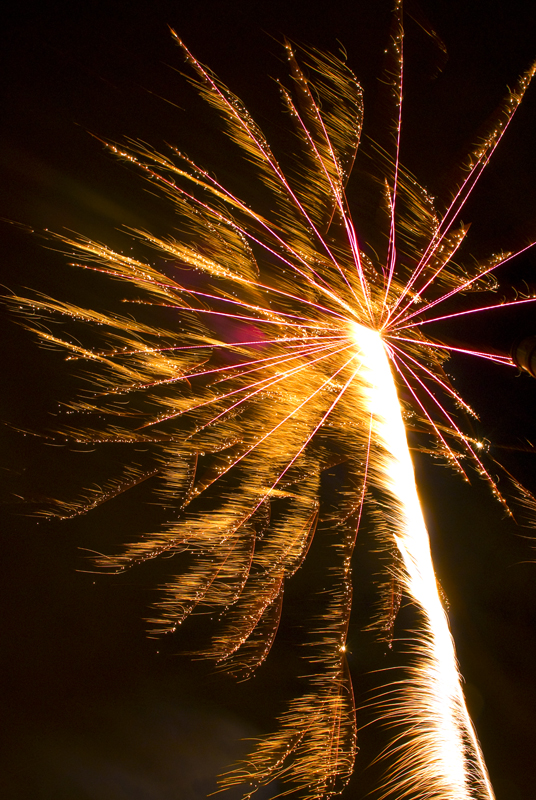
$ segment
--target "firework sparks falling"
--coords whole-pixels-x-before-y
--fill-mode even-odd
[[[303,562],[318,524],[320,473],[330,465],[346,461],[349,479],[340,505],[332,516],[338,562],[329,602],[315,635],[313,662],[319,665],[309,692],[291,702],[278,735],[262,741],[248,763],[226,776],[224,785],[242,781],[254,788],[278,777],[313,799],[338,792],[351,775],[357,745],[352,691],[345,653],[351,606],[351,558],[364,504],[372,507],[378,521],[377,539],[391,558],[391,572],[422,615],[410,681],[378,702],[381,715],[406,722],[408,742],[392,742],[398,763],[386,790],[450,799],[493,796],[461,690],[451,638],[435,582],[428,539],[416,491],[403,418],[411,414],[412,427],[429,432],[447,462],[465,474],[469,461],[499,495],[473,440],[464,433],[460,409],[473,413],[451,385],[441,365],[454,346],[426,335],[436,321],[457,316],[443,306],[462,292],[493,289],[492,272],[514,254],[502,254],[477,265],[462,255],[467,228],[459,224],[459,214],[508,125],[535,70],[528,71],[509,94],[492,130],[471,155],[464,177],[440,211],[400,161],[402,78],[402,27],[396,16],[388,54],[394,125],[385,143],[361,141],[363,97],[354,75],[340,59],[314,51],[303,52],[307,73],[301,68],[292,47],[287,45],[293,92],[281,87],[283,100],[295,125],[303,156],[289,178],[242,103],[178,41],[196,75],[195,86],[222,117],[230,136],[256,168],[271,199],[271,215],[262,216],[178,150],[167,157],[138,144],[110,149],[136,166],[172,200],[185,223],[185,240],[162,239],[139,230],[135,235],[157,254],[159,267],[83,239],[61,239],[74,251],[78,266],[106,274],[126,285],[135,316],[90,310],[45,298],[14,301],[38,314],[58,314],[73,319],[78,335],[63,338],[41,328],[41,338],[91,366],[92,393],[72,406],[84,415],[84,424],[64,432],[77,441],[100,443],[142,443],[152,448],[157,466],[129,468],[107,486],[59,508],[63,517],[83,512],[158,473],[165,502],[181,509],[165,529],[132,544],[122,555],[102,561],[104,567],[120,569],[187,550],[192,557],[190,568],[168,584],[153,627],[159,632],[173,630],[198,606],[223,612],[222,625],[206,654],[239,675],[248,675],[265,659],[279,626],[285,584]],[[353,225],[344,189],[355,161],[357,178],[376,170],[368,187],[378,228],[373,239]],[[78,332],[88,326],[106,334],[103,345],[84,344]],[[463,351],[507,365],[511,359],[467,348]],[[387,601],[379,627],[393,628],[392,610]],[[161,324],[146,320],[145,312],[161,308]],[[474,312],[499,305],[491,301],[478,306]]]

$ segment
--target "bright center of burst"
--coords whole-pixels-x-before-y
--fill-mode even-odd
[[[359,349],[366,353],[372,352],[375,348],[383,350],[383,345],[380,333],[377,331],[356,322],[350,322],[352,336]]]
[[[356,322],[351,322],[351,330],[353,339],[358,348],[360,360],[362,364],[361,376],[365,383],[369,384],[374,397],[370,397],[371,409],[375,414],[387,415],[392,423],[394,419],[400,416],[400,408],[395,386],[391,372],[388,355],[380,332]]]

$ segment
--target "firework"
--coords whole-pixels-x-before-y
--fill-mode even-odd
[[[87,365],[91,391],[71,405],[76,422],[61,433],[77,443],[146,445],[154,455],[156,464],[145,470],[130,464],[107,485],[71,502],[57,503],[56,514],[66,517],[86,512],[111,497],[158,475],[161,501],[177,510],[162,529],[130,544],[121,555],[99,560],[105,569],[123,570],[145,561],[187,553],[189,564],[166,585],[151,625],[157,633],[173,632],[194,609],[205,608],[223,615],[206,655],[239,676],[249,676],[266,658],[279,626],[285,584],[303,563],[318,525],[321,472],[344,461],[346,478],[330,516],[333,545],[329,595],[312,637],[310,660],[316,666],[308,691],[291,702],[276,734],[261,740],[249,759],[222,778],[222,787],[245,783],[245,798],[276,778],[308,798],[328,797],[342,789],[352,773],[357,744],[354,702],[345,649],[352,597],[351,560],[364,509],[375,522],[375,537],[386,566],[376,627],[389,640],[401,595],[412,601],[419,617],[407,680],[384,690],[376,702],[377,716],[397,731],[388,751],[394,764],[382,788],[384,795],[454,798],[491,798],[493,793],[463,696],[447,619],[438,591],[406,437],[407,426],[429,439],[428,447],[465,476],[469,462],[504,502],[480,455],[480,443],[463,431],[463,416],[474,414],[452,386],[442,366],[454,349],[513,367],[509,357],[455,347],[434,337],[434,322],[489,309],[500,301],[479,302],[469,311],[451,311],[459,294],[494,290],[493,271],[517,254],[498,254],[479,264],[462,255],[467,228],[459,222],[460,212],[508,126],[536,69],[529,70],[510,91],[492,126],[465,163],[462,177],[441,211],[399,160],[403,85],[403,31],[398,6],[388,49],[388,84],[394,120],[383,141],[362,140],[363,100],[360,85],[343,60],[286,44],[292,88],[279,87],[300,147],[291,174],[282,168],[261,131],[241,102],[175,38],[193,71],[195,87],[222,118],[228,135],[252,164],[270,199],[270,214],[260,214],[184,154],[172,149],[168,157],[138,143],[107,146],[120,158],[133,164],[172,201],[181,218],[182,239],[132,232],[151,254],[145,259],[131,257],[84,238],[58,238],[73,252],[76,266],[102,273],[127,287],[129,315],[101,312],[46,298],[15,298],[14,302],[41,319],[50,314],[72,319],[78,334],[57,336],[36,324],[41,339]],[[368,215],[354,227],[344,190],[353,169],[369,202]]]

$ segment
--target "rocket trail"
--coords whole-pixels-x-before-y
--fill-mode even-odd
[[[396,690],[398,695],[396,709],[388,704],[385,713],[403,719],[412,730],[411,758],[414,774],[420,777],[417,785],[406,776],[408,754],[393,769],[387,789],[403,790],[407,787],[448,800],[469,800],[494,797],[476,736],[465,705],[452,637],[440,598],[432,562],[429,539],[418,495],[413,468],[395,384],[385,347],[378,333],[356,323],[353,333],[362,358],[367,404],[373,420],[373,447],[369,467],[371,482],[389,497],[388,529],[401,555],[404,567],[398,576],[407,594],[422,614],[422,627],[415,635],[410,679]],[[476,777],[477,793],[473,793],[471,783]]]

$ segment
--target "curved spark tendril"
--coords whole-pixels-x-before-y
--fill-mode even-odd
[[[395,735],[388,753],[396,760],[381,790],[388,795],[465,800],[494,797],[477,739],[466,709],[447,619],[439,596],[403,421],[430,435],[437,452],[465,476],[470,463],[505,503],[481,459],[479,442],[463,433],[459,409],[474,414],[450,384],[442,364],[453,350],[513,367],[510,358],[437,341],[424,333],[423,325],[501,306],[500,300],[465,311],[449,312],[448,301],[464,291],[493,291],[492,271],[516,255],[507,253],[478,264],[462,256],[467,228],[458,222],[461,210],[507,128],[536,70],[534,65],[508,94],[492,130],[471,154],[463,179],[439,214],[427,193],[400,163],[403,75],[401,7],[397,4],[388,52],[388,73],[394,121],[383,142],[361,139],[363,100],[359,82],[342,60],[315,50],[301,50],[302,69],[291,44],[286,44],[293,91],[279,87],[303,153],[291,176],[284,172],[259,127],[239,100],[175,38],[196,76],[191,81],[223,120],[227,133],[254,167],[271,200],[269,216],[262,216],[177,149],[168,157],[132,141],[128,148],[107,145],[117,156],[134,164],[172,200],[185,225],[184,241],[133,231],[159,258],[158,267],[83,238],[58,237],[77,257],[76,266],[102,273],[137,291],[131,316],[92,310],[44,297],[14,299],[14,303],[39,317],[56,313],[104,334],[104,344],[97,347],[54,335],[37,323],[34,327],[45,342],[67,349],[68,357],[91,363],[92,394],[72,404],[72,410],[84,414],[84,426],[61,431],[72,440],[104,444],[145,443],[156,459],[148,469],[131,466],[101,490],[89,492],[77,501],[58,503],[59,516],[80,514],[141,482],[160,476],[162,500],[180,510],[164,529],[129,545],[123,554],[99,560],[105,569],[122,570],[140,562],[189,551],[191,566],[166,585],[153,630],[172,631],[198,606],[221,611],[223,621],[206,654],[240,676],[249,676],[267,656],[279,624],[285,583],[303,563],[321,517],[319,494],[322,471],[335,464],[347,464],[336,507],[330,511],[334,555],[328,599],[314,636],[309,660],[317,666],[308,691],[291,702],[276,734],[261,740],[249,759],[222,778],[223,788],[245,782],[247,799],[262,785],[276,779],[308,798],[327,798],[343,789],[353,771],[357,736],[352,685],[345,655],[352,596],[351,559],[364,506],[375,520],[377,547],[386,554],[386,587],[396,584],[418,611],[421,626],[414,634],[408,678],[376,698],[377,714],[394,727],[402,721],[406,736]],[[371,197],[374,251],[351,219],[345,188],[353,167]],[[390,637],[396,614],[391,590],[386,588],[377,624]],[[162,307],[162,323],[144,322],[144,307]]]

